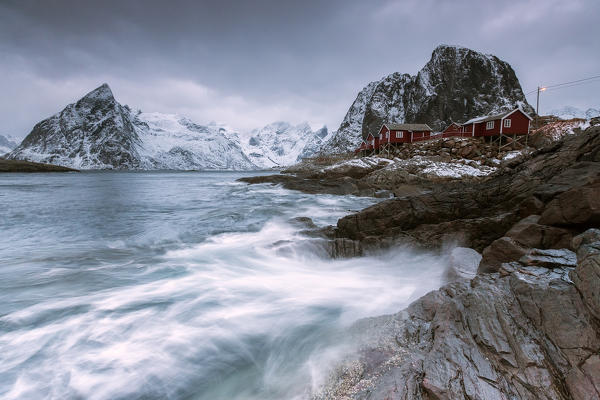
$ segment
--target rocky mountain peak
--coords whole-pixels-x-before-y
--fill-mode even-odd
[[[337,132],[325,148],[325,152],[333,153],[352,151],[371,132],[377,132],[383,123],[428,123],[435,131],[440,131],[453,121],[461,122],[477,116],[487,115],[519,107],[530,113],[534,111],[527,102],[515,73],[509,64],[495,56],[478,52],[461,46],[441,45],[433,50],[431,58],[419,72],[413,76],[396,72],[368,85],[361,91],[348,111]]]
[[[88,93],[79,100],[79,102],[88,102],[86,103],[92,102],[103,101],[116,102],[112,91],[107,83],[103,83],[103,84]]]

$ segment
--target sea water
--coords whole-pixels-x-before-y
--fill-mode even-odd
[[[302,234],[308,227],[292,218],[309,216],[318,227],[337,223],[338,218],[376,203],[376,199],[350,196],[310,195],[269,185],[248,185],[235,180],[255,173],[213,172],[95,172],[60,174],[0,174],[0,399],[305,399],[326,377],[327,371],[349,351],[345,343],[347,329],[359,318],[397,312],[416,298],[440,285],[444,265],[440,257],[399,248],[372,256],[349,259],[330,259],[323,250],[322,241]]]

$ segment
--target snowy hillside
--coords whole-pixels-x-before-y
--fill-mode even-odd
[[[260,129],[256,129],[246,134],[239,134],[240,144],[244,152],[253,163],[261,168],[269,168],[287,166],[292,165],[299,161],[303,158],[312,156],[319,152],[319,151],[327,139],[328,133],[326,126],[313,132],[310,126],[306,123],[304,123],[294,126],[286,122],[275,122]]]
[[[384,122],[402,123],[427,123],[435,130],[441,130],[453,121],[464,121],[478,115],[487,115],[520,106],[528,112],[533,111],[526,100],[517,77],[509,64],[492,55],[484,54],[462,47],[441,45],[435,49],[429,62],[415,75],[394,73],[363,88],[348,111],[339,128],[324,149],[325,153],[341,153],[354,150],[369,132],[377,132]]]
[[[304,158],[316,154],[328,138],[327,127],[313,132],[307,123],[294,126],[284,122],[277,122],[247,133],[241,134],[221,125],[200,125],[182,116],[171,114],[135,112],[117,102],[108,84],[104,84],[74,103],[69,105],[60,112],[37,124],[18,147],[6,148],[8,158],[55,164],[80,169],[123,169],[224,170],[249,170],[289,166]],[[0,136],[0,155],[3,142]]]
[[[4,136],[0,134],[0,157],[14,149],[17,145],[16,139],[8,135]]]
[[[247,170],[257,168],[243,153],[238,143],[227,138],[222,127],[198,125],[180,116],[155,113],[132,112],[128,106],[123,106],[116,101],[108,85],[104,84],[75,103],[69,105],[60,112],[37,124],[23,142],[9,154],[8,158],[55,164],[80,169],[178,169],[182,170],[219,169]]]
[[[243,153],[241,148],[237,142],[231,140],[225,135],[227,128],[214,125],[208,126],[198,125],[186,118],[177,115],[156,113],[143,113],[139,112],[133,120],[136,132],[140,140],[138,151],[141,161],[141,169],[201,170],[206,169],[233,170],[245,170],[257,168]]]
[[[585,111],[575,107],[570,106],[566,106],[561,108],[555,109],[548,112],[549,115],[553,115],[561,119],[565,120],[577,118],[584,119],[589,119],[594,118],[600,116],[600,109],[589,108]]]

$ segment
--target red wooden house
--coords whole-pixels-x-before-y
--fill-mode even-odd
[[[358,154],[366,151],[368,147],[367,142],[363,140],[361,143],[361,145],[355,150],[355,154]]]
[[[452,136],[467,137],[484,137],[528,135],[532,118],[521,109],[517,108],[514,110],[494,115],[474,118],[461,124],[452,122],[441,134],[432,135],[432,129],[426,124],[401,124],[389,123],[383,124],[378,133],[370,133],[355,153],[362,152],[368,154],[372,152],[377,152],[383,147],[396,146],[402,143],[410,143],[432,139],[436,137],[448,137]]]
[[[480,137],[484,137],[504,135],[508,136],[517,135],[527,135],[529,131],[530,125],[531,117],[519,108],[510,111],[485,117],[480,117],[472,119],[462,124],[463,133],[470,133],[471,136]]]
[[[381,145],[386,144],[410,143],[418,141],[428,140],[431,136],[432,130],[427,124],[398,124],[389,123],[382,125],[377,135],[379,137],[379,141]]]
[[[463,136],[464,132],[462,124],[452,122],[449,126],[442,131],[442,137]]]
[[[369,133],[366,139],[367,150],[375,150],[379,148],[379,134],[377,134]]]

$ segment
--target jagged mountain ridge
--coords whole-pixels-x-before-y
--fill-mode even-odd
[[[585,119],[589,119],[594,118],[600,116],[600,109],[590,108],[583,110],[576,107],[570,106],[565,106],[560,108],[554,109],[547,113],[550,115],[553,115],[561,119],[565,120],[577,118]]]
[[[8,158],[55,164],[80,169],[163,169],[186,170],[216,169],[221,170],[247,170],[285,166],[295,163],[299,159],[313,154],[318,151],[327,132],[326,128],[313,132],[306,123],[294,127],[286,123],[276,123],[250,133],[249,142],[243,147],[240,143],[240,135],[226,127],[214,124],[200,125],[182,116],[169,114],[135,112],[117,102],[108,84],[103,84],[60,112],[37,124],[20,145],[8,154]],[[246,155],[245,148],[251,156]]]
[[[12,150],[18,145],[13,139],[11,136],[6,136],[0,135],[0,157],[5,154],[10,152]]]
[[[8,155],[8,159],[19,159],[85,169],[119,168],[130,169],[140,168],[141,160],[138,151],[140,141],[132,121],[132,114],[129,107],[122,106],[115,100],[111,91],[107,84],[103,84],[76,102],[68,105],[60,112],[38,123],[20,145]]]
[[[240,143],[244,152],[251,160],[256,165],[262,168],[271,168],[281,166],[288,166],[296,163],[302,160],[302,158],[309,157],[318,153],[328,137],[328,131],[326,126],[314,132],[307,122],[294,126],[286,122],[275,122],[262,128],[253,130],[245,135],[240,135]]]
[[[509,64],[492,55],[483,54],[463,47],[442,45],[434,50],[428,63],[415,75],[393,73],[378,81],[372,82],[362,89],[348,111],[336,133],[324,148],[325,153],[347,152],[356,148],[369,132],[377,131],[384,122],[403,123],[427,123],[435,130],[441,130],[453,121],[461,122],[476,116],[492,114],[516,107],[522,107],[527,113],[534,110],[527,102],[515,73]]]

